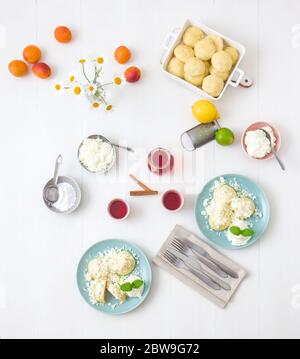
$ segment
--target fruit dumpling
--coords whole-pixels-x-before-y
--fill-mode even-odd
[[[99,280],[107,277],[108,267],[108,266],[103,259],[104,258],[98,257],[96,257],[88,263],[87,274],[88,280]]]
[[[193,26],[189,26],[184,33],[183,38],[183,43],[188,46],[193,47],[195,46],[196,42],[202,40],[205,36],[205,35],[201,29],[197,27]]]
[[[196,57],[204,61],[210,60],[217,50],[214,41],[210,38],[207,37],[199,41],[195,44],[194,52]]]
[[[184,76],[184,63],[176,58],[177,57],[173,57],[168,64],[167,70],[172,74],[180,78],[183,78]]]
[[[185,63],[184,68],[184,72],[191,76],[196,76],[203,75],[205,72],[206,68],[205,63],[201,60],[195,57],[194,57],[192,58],[191,58]]]
[[[121,292],[120,286],[118,282],[110,281],[107,284],[107,289],[113,296],[114,297],[118,300],[119,300],[120,304],[124,303],[126,300],[126,295],[122,290]]]
[[[232,202],[233,199],[238,198],[237,195],[237,194],[233,187],[230,186],[226,184],[223,184],[215,189],[213,193],[213,197],[215,201],[228,204]]]
[[[213,199],[210,204],[206,211],[209,216],[208,219],[209,224],[211,229],[217,231],[221,231],[226,229],[230,226],[232,219],[232,211],[229,204],[228,203],[224,203],[218,202]]]
[[[98,303],[105,304],[106,302],[106,289],[107,281],[104,279],[100,280],[92,280],[89,287],[89,293],[92,303]]]
[[[222,51],[223,49],[223,39],[220,37],[216,35],[208,35],[207,38],[211,39],[214,43],[217,51]]]
[[[186,73],[184,73],[184,79],[188,82],[196,86],[200,86],[202,83],[205,76],[205,75],[192,76]]]
[[[174,50],[174,54],[176,58],[185,63],[189,60],[189,59],[194,57],[194,50],[190,47],[183,44],[179,44]]]
[[[118,253],[118,254],[113,260],[110,265],[111,269],[111,271],[121,276],[126,275],[132,272],[134,269],[136,265],[136,261],[132,254],[128,251],[124,250]]]
[[[254,214],[256,208],[254,203],[252,199],[245,197],[236,197],[231,200],[231,208],[233,212],[234,217],[241,220],[246,219],[250,217]]]
[[[205,92],[214,97],[218,97],[221,93],[224,87],[224,82],[222,78],[214,75],[209,75],[203,79],[202,88]]]
[[[211,65],[209,69],[210,74],[222,78],[223,81],[226,81],[228,78],[230,74],[229,71],[221,72],[218,71]]]
[[[220,52],[216,52],[212,57],[211,61],[213,66],[217,71],[221,72],[225,72],[230,71],[233,65],[233,61],[231,56],[228,52],[224,51],[218,51]]]
[[[239,53],[237,49],[233,47],[229,46],[227,47],[225,47],[224,51],[228,53],[231,57],[234,65],[236,64],[239,58]]]

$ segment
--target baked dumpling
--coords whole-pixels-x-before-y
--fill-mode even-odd
[[[175,57],[173,57],[169,62],[167,67],[167,71],[176,76],[180,78],[183,78],[184,72],[184,63],[179,60]]]
[[[245,197],[241,197],[243,198],[236,197],[238,198],[233,198],[231,202],[231,207],[234,213],[235,217],[242,220],[251,217],[255,211],[255,205],[252,199]]]
[[[107,285],[107,289],[115,298],[119,300],[120,304],[124,303],[126,299],[126,295],[120,288],[120,284],[119,284],[115,282],[111,282],[109,281]]]
[[[203,61],[195,57],[194,57],[192,58],[191,58],[185,63],[184,68],[184,72],[189,75],[191,76],[195,76],[202,75],[205,73],[205,69],[206,69],[205,65]]]
[[[176,58],[185,63],[189,59],[193,57],[194,57],[194,50],[190,47],[183,44],[179,44],[174,50],[174,54]]]
[[[231,57],[233,62],[233,65],[236,64],[239,58],[239,53],[237,49],[233,47],[227,46],[229,47],[227,47],[223,50],[228,53]]]
[[[200,86],[202,83],[205,76],[205,75],[192,76],[186,73],[184,75],[184,79],[188,82],[196,86]]]
[[[231,222],[231,215],[232,213],[229,204],[217,205],[212,204],[212,209],[211,207],[209,218],[208,216],[208,221],[210,226],[212,230],[221,231],[226,229],[230,226]]]
[[[216,70],[213,66],[210,66],[209,73],[210,71],[210,74],[217,76],[221,78],[222,78],[223,81],[226,81],[228,78],[230,74],[229,72],[220,72]]]
[[[230,71],[232,67],[233,63],[231,56],[228,52],[224,51],[218,51],[220,52],[216,52],[212,57],[211,61],[213,66],[217,71],[222,72]]]
[[[213,55],[216,51],[216,47],[212,39],[211,39],[207,37],[201,40],[196,43],[194,48],[195,56],[202,60],[206,61],[211,59]]]
[[[226,184],[224,184],[219,187],[216,188],[213,193],[213,198],[218,202],[229,203],[235,198],[237,198],[237,194],[233,187],[230,186]]]
[[[103,276],[102,270],[101,270],[103,267],[103,265],[101,257],[97,257],[90,261],[89,261],[87,269],[87,276],[88,280],[98,280],[102,278]],[[105,273],[105,268],[104,271]]]
[[[92,301],[92,303],[98,303],[105,304],[106,302],[106,289],[107,281],[103,279],[104,280],[95,280],[91,281],[89,289],[89,293]]]
[[[223,49],[223,39],[220,37],[216,35],[208,35],[207,38],[210,38],[214,43],[217,51],[222,51]]]
[[[224,86],[224,81],[220,77],[213,75],[209,75],[205,77],[202,84],[202,88],[205,92],[214,97],[218,97],[222,91]]]
[[[136,261],[132,254],[128,251],[124,250],[120,252],[119,252],[117,256],[114,260],[114,261],[110,263],[111,269],[113,272],[121,276],[126,275],[133,271],[136,265]]]
[[[205,36],[205,35],[201,29],[197,27],[193,26],[189,26],[184,33],[183,38],[183,43],[188,46],[193,47],[195,46],[196,42],[202,40]]]

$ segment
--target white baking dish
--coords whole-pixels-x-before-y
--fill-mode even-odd
[[[182,84],[186,87],[192,90],[200,95],[213,100],[219,100],[223,95],[228,85],[236,87],[240,84],[244,76],[244,72],[239,67],[241,61],[244,55],[246,50],[244,46],[237,42],[221,34],[201,23],[196,21],[186,20],[182,27],[174,30],[168,34],[163,45],[164,53],[161,62],[162,69],[165,74],[171,78]],[[180,78],[175,76],[167,71],[167,66],[170,60],[174,56],[173,54],[174,48],[182,41],[182,37],[185,31],[189,26],[196,26],[203,30],[207,35],[212,34],[219,36],[224,39],[227,44],[231,46],[236,48],[239,52],[239,58],[230,75],[226,82],[222,91],[218,97],[213,97],[208,94],[198,87]],[[250,83],[248,85],[244,84],[245,87],[249,87]],[[247,77],[246,82],[250,81]]]

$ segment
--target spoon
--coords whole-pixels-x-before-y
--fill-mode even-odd
[[[261,129],[265,134],[270,143],[271,151],[275,157],[280,166],[283,171],[285,170],[285,166],[278,156],[276,152],[273,147],[271,137],[268,131],[267,131],[262,128]]]
[[[52,183],[45,188],[43,193],[45,201],[51,205],[57,201],[59,197],[59,193],[57,184],[58,176],[58,171],[60,166],[62,162],[62,157],[63,156],[59,155],[56,160],[54,174],[52,181]]]
[[[126,150],[130,152],[134,152],[134,150],[132,148],[128,147],[115,144],[110,142],[112,146],[122,149]]]

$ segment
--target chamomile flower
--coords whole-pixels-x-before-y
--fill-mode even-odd
[[[91,101],[93,102],[91,103],[92,109],[98,109],[100,107],[101,103],[101,102],[97,100],[93,100],[95,101]]]
[[[106,106],[105,110],[109,112],[110,111],[112,110],[113,106],[110,104],[106,105]]]
[[[52,88],[56,95],[57,94],[61,94],[65,88],[63,83],[60,81],[54,81],[52,84]]]
[[[103,65],[105,61],[104,57],[100,56],[99,56],[93,61],[100,65]]]
[[[74,82],[76,79],[75,75],[71,74],[68,79],[70,83],[74,83]]]
[[[90,83],[86,85],[85,90],[86,94],[89,96],[93,96],[97,90],[97,85],[94,83]]]
[[[79,63],[83,64],[84,63],[86,62],[86,59],[82,58],[80,60],[79,58]]]
[[[72,93],[76,95],[77,96],[79,96],[82,92],[82,87],[77,83],[76,82],[72,88]]]

